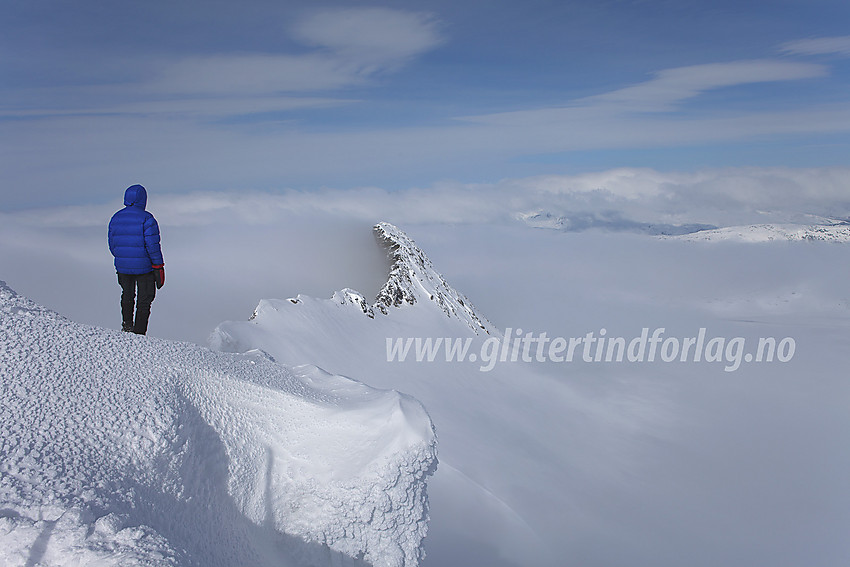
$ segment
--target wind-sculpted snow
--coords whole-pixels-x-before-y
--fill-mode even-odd
[[[435,468],[435,438],[429,417],[417,401],[393,391],[380,391],[307,365],[289,369],[258,350],[241,355],[215,353],[195,346],[75,324],[21,296],[0,283],[0,565],[188,565],[213,566],[369,564],[388,567],[418,564],[427,527],[426,478]]]

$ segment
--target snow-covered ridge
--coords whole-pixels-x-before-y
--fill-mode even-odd
[[[678,240],[716,242],[724,241],[759,242],[782,241],[824,241],[840,243],[850,242],[850,223],[836,221],[834,224],[818,224],[810,225],[788,224],[761,224],[727,227],[710,230],[705,230],[673,237]]]
[[[345,288],[334,293],[330,301],[333,305],[352,306],[371,319],[377,315],[391,316],[396,312],[419,303],[433,306],[449,320],[462,323],[476,334],[493,334],[499,332],[485,317],[479,314],[468,298],[448,284],[425,254],[407,234],[397,227],[387,222],[381,222],[373,227],[373,233],[378,243],[386,250],[390,266],[387,279],[371,305],[363,294],[350,288]],[[216,329],[211,338],[214,348],[236,352],[242,351],[237,345],[227,345],[228,338],[224,329],[229,323]],[[250,319],[254,321],[264,312],[277,312],[287,307],[278,300],[262,300]],[[315,304],[317,300],[301,295],[287,301],[295,305]]]
[[[617,232],[631,232],[650,235],[680,235],[717,228],[713,225],[695,223],[677,224],[653,222],[639,222],[625,218],[615,211],[606,214],[596,213],[573,213],[569,215],[557,214],[541,210],[514,213],[514,218],[529,227],[555,230],[565,232],[577,232],[592,229]]]
[[[391,265],[388,279],[379,292],[374,303],[374,308],[387,315],[389,309],[402,306],[406,304],[412,305],[421,300],[433,301],[447,315],[465,322],[476,333],[483,332],[489,334],[495,330],[492,324],[476,312],[471,302],[462,294],[450,286],[436,270],[431,262],[424,253],[407,234],[392,224],[381,222],[373,228],[376,239],[386,248]]]
[[[450,286],[438,272],[422,250],[403,231],[388,223],[380,223],[372,228],[377,242],[386,249],[390,265],[388,277],[373,303],[369,303],[364,295],[350,288],[335,292],[330,299],[320,299],[300,294],[290,299],[261,299],[248,321],[225,321],[216,327],[208,339],[212,349],[240,354],[253,349],[273,352],[280,361],[289,364],[300,364],[311,361],[335,359],[340,365],[324,367],[337,372],[349,373],[347,361],[352,349],[370,348],[372,352],[355,354],[368,357],[385,351],[385,338],[438,329],[447,336],[476,335],[499,335],[499,330],[480,314],[465,296]],[[370,376],[354,376],[368,382]]]
[[[239,355],[212,352],[201,347],[76,324],[25,298],[0,283],[0,565],[157,565],[240,566],[357,564],[357,556],[374,566],[395,567],[417,565],[427,527],[426,479],[436,466],[436,444],[432,424],[420,403],[398,392],[378,390],[311,366],[285,367],[258,350]]]

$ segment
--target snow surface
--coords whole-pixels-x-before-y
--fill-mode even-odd
[[[258,350],[239,355],[216,353],[191,344],[166,341],[76,324],[25,298],[0,281],[0,539],[0,564],[7,566],[56,565],[336,565],[365,563],[385,567],[417,565],[428,520],[426,479],[436,468],[436,439],[429,416],[419,402],[398,392],[377,390],[350,379],[332,375],[313,366],[285,367]]]

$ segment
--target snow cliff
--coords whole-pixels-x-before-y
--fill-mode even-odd
[[[0,283],[0,565],[172,565],[229,566],[369,564],[384,567],[417,565],[427,527],[426,478],[436,467],[436,441],[430,419],[419,402],[398,392],[377,390],[311,366],[285,367],[258,350],[238,355],[211,352],[200,347],[80,325],[30,301]]]

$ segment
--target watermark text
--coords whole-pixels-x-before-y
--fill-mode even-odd
[[[725,372],[735,372],[745,363],[789,362],[795,354],[797,342],[792,338],[759,337],[755,344],[744,337],[709,336],[706,328],[700,328],[696,334],[685,337],[667,336],[664,326],[653,329],[644,326],[639,334],[629,338],[609,336],[605,328],[577,337],[549,337],[547,333],[525,332],[521,329],[507,328],[502,337],[494,336],[482,340],[469,337],[412,337],[386,338],[387,362],[434,362],[438,361],[478,363],[481,372],[489,372],[499,363],[569,363],[573,362],[596,363],[691,362],[722,363]]]

